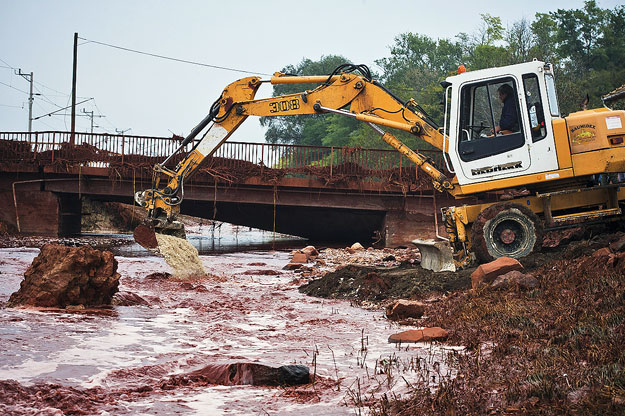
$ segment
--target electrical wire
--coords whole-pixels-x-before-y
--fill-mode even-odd
[[[87,42],[81,44],[92,43],[117,49],[144,55],[172,61],[184,63],[211,68],[243,73],[252,74],[271,76],[271,74],[263,73],[254,71],[250,71],[227,67],[203,63],[199,62],[176,58],[166,56],[124,47],[110,44],[103,42],[92,40],[80,37],[78,38]]]
[[[102,115],[102,111],[99,108],[96,102],[95,97],[93,100],[93,104],[98,111],[99,115]],[[117,131],[117,127],[106,117],[104,117],[106,122],[112,126],[115,130],[116,131]]]
[[[23,93],[27,95],[29,95],[29,93],[20,89],[17,88],[11,85],[0,81],[0,84],[4,85],[8,87]]]

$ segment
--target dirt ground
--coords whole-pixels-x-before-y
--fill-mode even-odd
[[[529,291],[514,289],[499,291],[489,289],[471,290],[470,276],[474,268],[454,273],[434,273],[421,269],[407,260],[397,266],[352,264],[342,267],[302,286],[299,290],[310,295],[331,298],[349,298],[360,304],[384,305],[397,298],[428,300],[426,314],[417,324],[427,327],[441,326],[451,333],[446,343],[466,347],[464,353],[450,356],[449,361],[458,371],[457,376],[446,378],[436,390],[426,386],[415,386],[412,398],[407,400],[383,399],[371,405],[372,415],[539,414],[625,414],[625,355],[622,348],[625,343],[625,250],[614,246],[625,237],[622,231],[597,227],[561,232],[547,236],[543,250],[521,260],[525,272],[538,279],[540,287]]]

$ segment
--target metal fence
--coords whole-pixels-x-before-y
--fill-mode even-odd
[[[71,136],[70,132],[47,131],[30,133],[18,132],[0,132],[0,160],[13,162],[32,161],[44,164],[62,160],[62,162],[79,164],[83,166],[102,167],[130,165],[149,165],[163,160],[173,153],[181,144],[180,139],[158,137],[81,133],[75,133],[74,145],[70,143]],[[306,167],[340,167],[343,173],[363,171],[387,171],[391,169],[408,169],[414,166],[407,158],[393,149],[384,150],[349,147],[335,147],[236,142],[226,142],[213,154],[212,159],[221,158],[231,164],[253,164],[274,169],[287,169],[291,170]],[[435,164],[442,167],[442,156],[441,151],[421,150],[421,153],[431,158]],[[184,152],[190,151],[192,144],[185,147]],[[172,160],[174,164],[182,155]]]

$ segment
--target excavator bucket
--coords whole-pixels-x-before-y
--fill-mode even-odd
[[[435,272],[450,271],[455,272],[456,268],[453,256],[453,251],[448,242],[445,241],[431,240],[413,240],[412,243],[416,245],[421,254],[421,267]]]
[[[157,234],[162,234],[171,235],[179,238],[186,239],[186,236],[184,226],[181,222],[177,221],[151,220],[147,220],[136,227],[133,233],[134,240],[143,247],[149,250],[153,250],[157,249],[159,245],[157,237]]]

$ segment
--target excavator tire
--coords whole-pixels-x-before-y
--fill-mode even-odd
[[[513,203],[499,203],[484,209],[473,224],[471,232],[472,249],[479,261],[483,263],[489,262],[501,257],[521,258],[541,250],[544,231],[542,221],[529,208]]]

